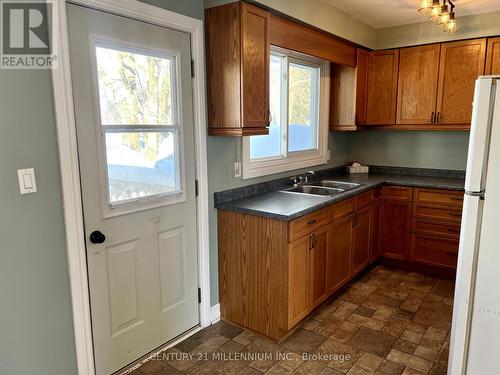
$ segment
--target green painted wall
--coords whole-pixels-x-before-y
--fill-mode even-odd
[[[382,49],[393,48],[430,43],[443,42],[489,36],[496,36],[500,35],[500,11],[467,16],[457,17],[458,32],[451,35],[444,34],[441,29],[431,22],[424,22],[379,29],[376,32],[376,49]]]
[[[0,236],[2,240],[0,255],[0,374],[11,375],[29,375],[33,374],[48,375],[76,374],[76,366],[67,265],[61,192],[50,71],[12,71],[0,70],[0,106],[2,135],[0,139]],[[35,167],[38,193],[21,196],[19,192],[16,169]]]
[[[0,139],[0,237],[2,241],[0,248],[0,375],[76,375],[76,364],[66,252],[62,202],[50,71],[14,71],[0,70],[0,124],[2,132]],[[152,3],[194,17],[203,18],[203,0],[147,0]],[[16,169],[35,167],[38,193],[21,196],[19,192]]]
[[[428,168],[435,168],[457,170],[465,170],[466,167],[469,133],[465,132],[413,131],[365,131],[352,134],[351,145],[351,159],[368,164],[394,166]]]
[[[372,27],[335,7],[326,1],[322,0],[249,0],[259,3],[307,23],[313,25],[330,33],[372,49],[376,49],[376,30]],[[207,8],[216,6],[235,1],[236,0],[205,0],[205,7]]]

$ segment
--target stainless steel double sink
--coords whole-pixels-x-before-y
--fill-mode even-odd
[[[304,194],[322,196],[334,196],[361,186],[361,184],[355,183],[337,181],[327,180],[322,180],[322,181],[311,183],[305,183],[280,191],[287,193]]]

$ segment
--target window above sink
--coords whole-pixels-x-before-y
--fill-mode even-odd
[[[243,137],[243,179],[283,172],[324,164],[329,160],[328,141],[328,91],[329,63],[311,56],[305,55],[276,47],[272,47],[270,62],[270,103],[271,121],[268,135]]]

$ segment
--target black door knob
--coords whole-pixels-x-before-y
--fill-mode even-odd
[[[106,238],[104,234],[99,231],[93,231],[90,235],[90,237],[89,238],[91,243],[96,244],[102,244],[105,240]]]

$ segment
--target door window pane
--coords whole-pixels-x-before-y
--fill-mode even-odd
[[[174,121],[173,108],[174,87],[173,80],[174,57],[167,58],[121,50],[110,47],[97,43],[96,47],[97,75],[98,81],[101,121],[102,125],[172,125]]]
[[[301,64],[289,63],[288,118],[288,152],[311,150],[317,148],[317,130],[318,126],[317,113],[317,100],[318,94],[317,85],[318,69]]]
[[[175,192],[180,190],[178,160],[176,145],[178,144],[176,132],[106,132],[106,146],[109,198],[110,204],[148,196]]]
[[[271,121],[268,135],[254,136],[250,137],[250,158],[253,159],[267,158],[281,156],[282,154],[281,146],[282,142],[281,117],[282,87],[282,58],[272,55],[270,61],[270,101]]]

